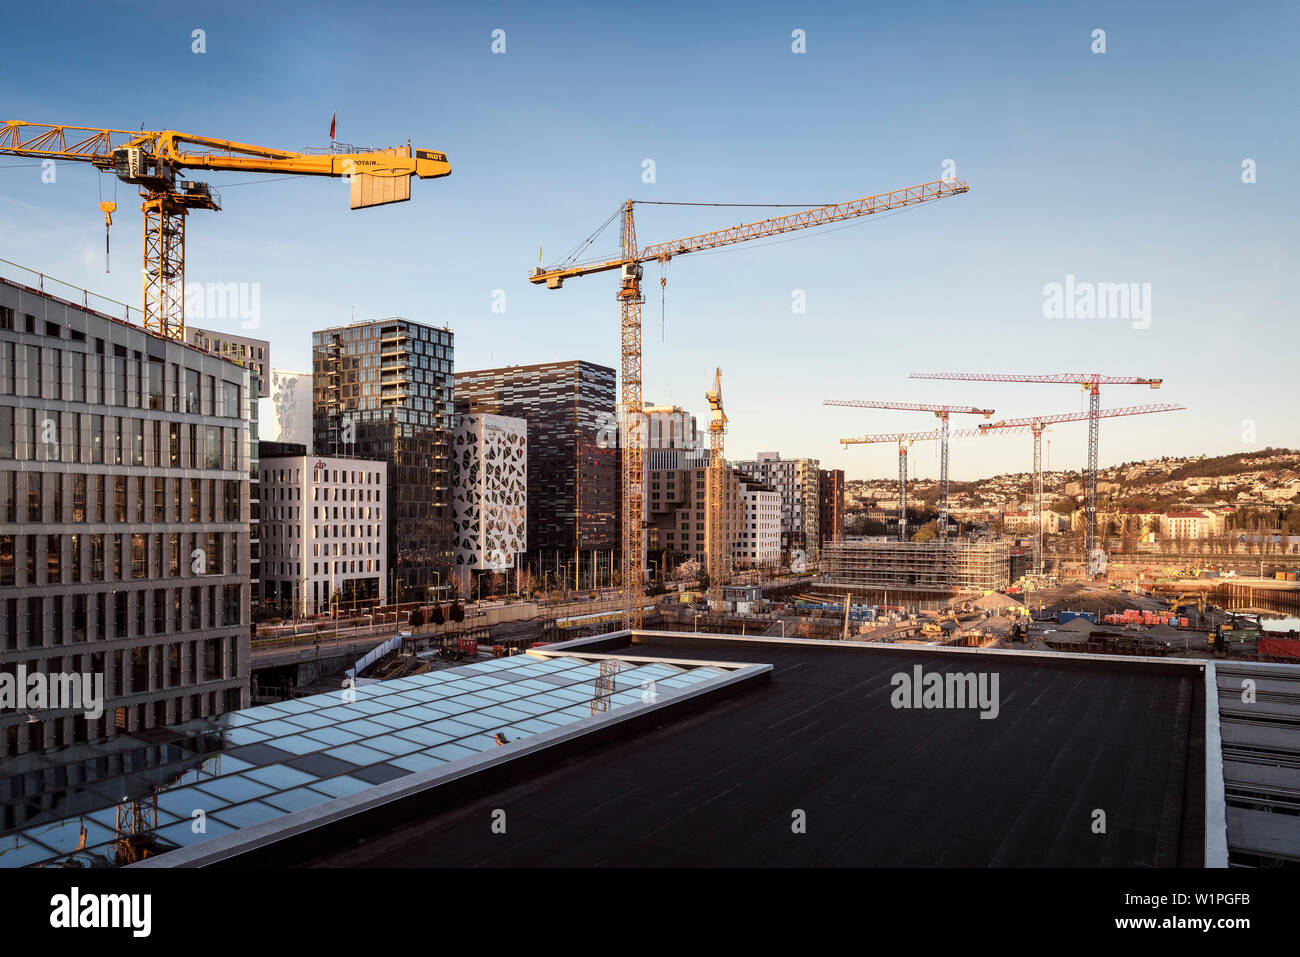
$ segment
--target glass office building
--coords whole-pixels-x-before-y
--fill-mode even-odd
[[[397,602],[429,599],[431,588],[447,582],[452,568],[453,528],[450,449],[453,396],[454,337],[452,331],[392,317],[313,332],[313,441],[315,454],[386,462],[388,466],[388,571],[395,577],[388,594]]]
[[[249,672],[249,527],[250,407],[255,388],[246,369],[222,358],[20,284],[0,280],[0,687],[12,688],[21,674],[47,686],[75,675],[102,683],[102,712],[91,717],[84,708],[55,707],[53,699],[0,710],[0,758],[125,734],[238,709],[247,704]]]

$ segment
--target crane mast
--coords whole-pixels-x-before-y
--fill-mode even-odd
[[[811,208],[799,212],[638,248],[634,217],[635,200],[627,199],[621,207],[620,257],[535,267],[528,277],[529,282],[551,289],[561,289],[565,280],[608,271],[619,271],[620,335],[621,348],[620,411],[622,454],[622,628],[640,628],[643,620],[645,562],[642,422],[644,418],[642,391],[641,313],[644,298],[641,291],[642,263],[654,261],[665,263],[678,256],[903,208],[966,193],[970,187],[955,179],[944,179],[846,202]]]
[[[642,266],[633,261],[637,250],[633,200],[625,203],[621,241],[625,263],[619,292],[621,345],[620,408],[622,416],[623,453],[622,457],[621,588],[623,611],[623,628],[639,628],[643,619],[644,536],[643,449],[644,432],[640,427],[644,414],[642,387],[641,314],[644,298],[640,289]]]
[[[714,388],[705,394],[711,413],[710,427],[709,496],[708,563],[709,585],[708,596],[711,607],[721,610],[724,586],[727,574],[728,542],[725,502],[726,485],[725,480],[726,469],[724,453],[724,439],[728,420],[723,408],[720,377],[722,372],[716,368]]]

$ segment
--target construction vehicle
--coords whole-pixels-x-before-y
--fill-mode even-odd
[[[926,621],[921,628],[922,634],[938,636],[944,636],[960,629],[960,624],[956,616],[951,614],[943,614],[934,619]]]
[[[823,405],[832,406],[930,412],[940,419],[940,440],[941,444],[940,463],[939,515],[938,523],[940,541],[947,541],[948,536],[949,436],[950,415],[954,413],[965,414],[979,414],[989,419],[995,410],[972,407],[934,404],[851,400],[824,400]],[[906,463],[900,473],[902,480],[899,495],[905,498]]]
[[[0,128],[0,154],[85,163],[138,187],[144,213],[143,326],[148,332],[179,341],[185,341],[184,248],[186,218],[191,210],[221,210],[221,195],[206,184],[178,178],[187,169],[345,178],[350,182],[351,208],[356,209],[410,200],[410,180],[446,177],[451,171],[445,153],[403,146],[387,149],[360,148],[332,142],[330,148],[316,153],[287,151],[174,131],[131,131],[7,121]],[[116,203],[100,202],[108,229]]]
[[[1199,615],[1204,615],[1206,607],[1206,601],[1204,593],[1183,593],[1171,600],[1166,599],[1166,603],[1170,611],[1177,614],[1180,608],[1190,605],[1195,605]]]
[[[643,262],[659,262],[662,268],[675,257],[917,205],[969,192],[964,182],[949,178],[847,202],[803,210],[799,212],[642,247],[638,245],[634,213],[637,201],[628,199],[562,263],[548,268],[540,265],[528,276],[530,282],[552,289],[561,289],[565,280],[615,270],[621,278],[616,297],[620,307],[620,432],[622,448],[621,572],[623,585],[623,629],[638,628],[643,620],[645,559],[644,555],[643,420],[641,322]],[[621,220],[620,255],[582,262],[576,259],[615,218]]]
[[[908,378],[991,382],[1057,383],[1079,386],[1089,393],[1089,412],[1088,453],[1085,479],[1086,493],[1086,540],[1085,559],[1090,577],[1096,578],[1105,573],[1105,556],[1098,547],[1097,524],[1097,487],[1100,405],[1100,386],[1113,384],[1144,385],[1156,390],[1162,383],[1162,379],[1130,376],[1106,376],[1095,373],[1072,373],[1041,375],[970,373],[912,373]]]

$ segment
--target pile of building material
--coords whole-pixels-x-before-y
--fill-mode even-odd
[[[1007,608],[1016,608],[1023,607],[1021,602],[1010,596],[1001,593],[993,592],[971,602],[972,607],[982,610],[991,610],[997,612]]]

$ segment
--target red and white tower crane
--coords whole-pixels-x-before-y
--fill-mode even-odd
[[[1019,435],[1027,430],[1033,433],[1034,501],[1035,537],[1033,570],[1040,576],[1043,572],[1043,525],[1042,521],[1043,479],[1041,463],[1041,436],[1050,425],[1087,419],[1093,422],[1100,418],[1115,417],[1184,410],[1184,406],[1172,404],[1149,404],[1140,406],[1122,407],[1097,411],[1066,413],[1001,420],[997,422],[977,425],[978,431],[986,433],[1001,430],[1009,430]]]
[[[1131,376],[1109,376],[1093,373],[1021,374],[983,373],[912,373],[908,378],[956,381],[1007,382],[1062,384],[1074,385],[1088,391],[1090,399],[1087,466],[1085,475],[1086,493],[1086,559],[1090,574],[1095,575],[1104,571],[1104,557],[1097,548],[1097,483],[1100,405],[1100,385],[1144,385],[1153,389],[1161,387],[1162,379]]]
[[[862,400],[824,400],[824,406],[833,406],[927,412],[932,413],[940,419],[941,447],[940,462],[939,517],[939,537],[941,541],[947,541],[948,531],[949,419],[951,414],[977,414],[989,419],[995,410],[966,406]],[[901,532],[905,523],[906,449],[900,443],[900,505],[903,518],[899,528]]]

